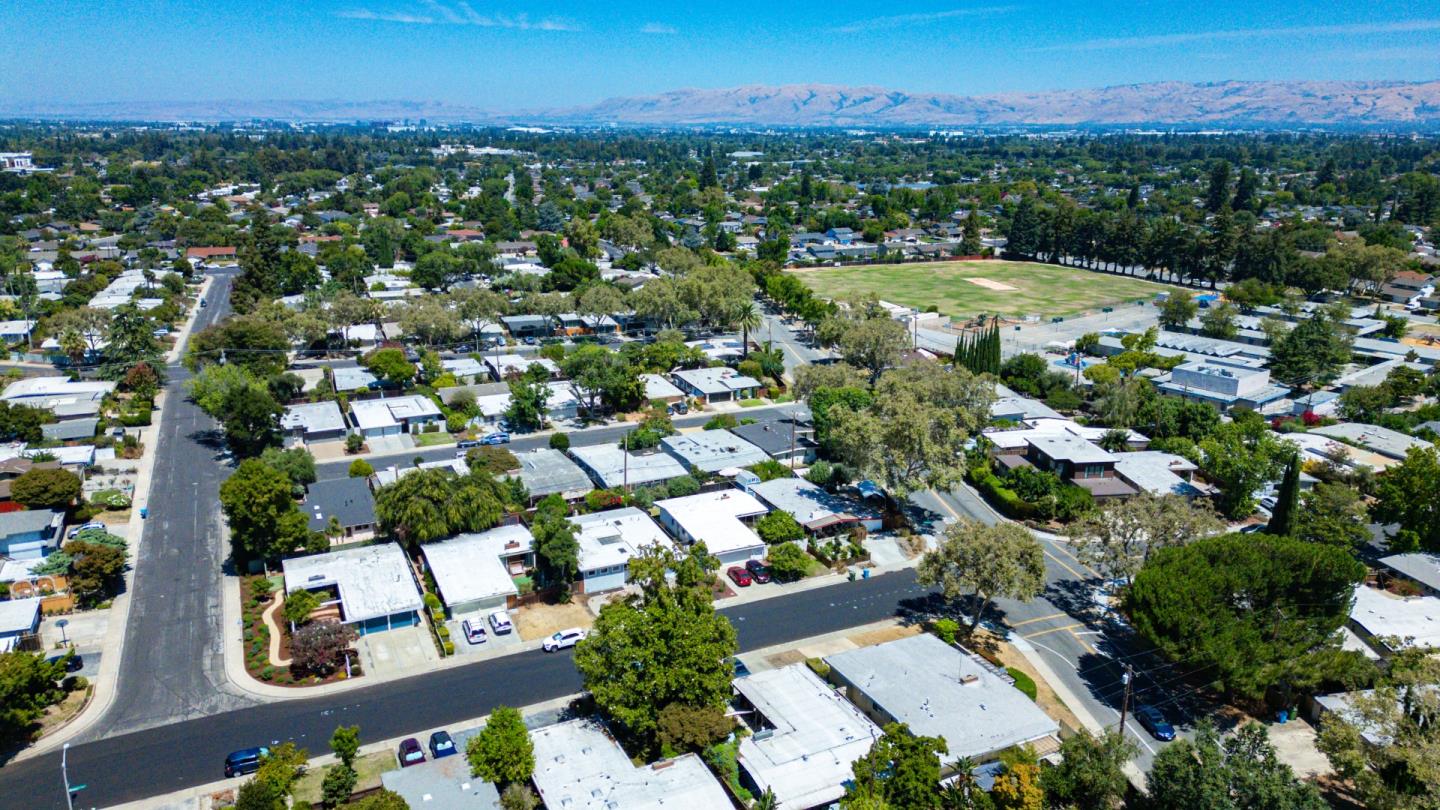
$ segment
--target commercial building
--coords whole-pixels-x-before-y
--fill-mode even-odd
[[[582,498],[594,488],[588,475],[561,451],[553,449],[538,449],[514,454],[521,465],[519,476],[533,501],[557,493],[567,500]]]
[[[569,453],[589,475],[598,486],[609,489],[625,486],[635,487],[665,482],[688,474],[686,468],[672,456],[663,452],[640,455],[628,452],[613,444],[571,447]]]
[[[689,396],[701,399],[707,402],[722,402],[755,397],[763,386],[761,382],[724,366],[674,371],[671,376],[676,385]]]
[[[683,808],[687,810],[720,810],[734,807],[724,789],[697,755],[690,754],[637,767],[604,726],[595,719],[576,719],[536,729],[530,735],[533,746],[535,767],[532,779],[545,807],[567,810],[661,810],[665,808]]]
[[[802,663],[737,678],[733,685],[742,702],[742,717],[754,733],[740,739],[737,758],[743,783],[755,796],[773,790],[779,810],[804,810],[831,805],[845,794],[845,783],[853,778],[852,763],[866,755],[882,730]]]
[[[1058,724],[1015,687],[1001,669],[930,634],[923,634],[827,656],[831,680],[842,688],[850,700],[881,727],[893,722],[906,723],[914,734],[944,738],[949,752],[941,758],[947,768],[960,758],[968,757],[978,765],[994,759],[1008,747],[1029,744],[1042,756],[1058,750]]]
[[[579,576],[586,593],[598,593],[623,587],[628,581],[628,561],[651,546],[673,547],[670,539],[648,514],[634,507],[616,509],[579,515],[568,519],[576,528],[576,537],[579,547]]]
[[[387,543],[331,551],[326,553],[287,559],[282,562],[286,593],[307,589],[321,595],[321,607],[338,606],[342,623],[351,624],[360,635],[419,624],[419,611],[423,604],[419,589],[404,551],[395,543]]]
[[[708,552],[719,559],[723,566],[765,556],[765,545],[747,522],[765,514],[769,510],[752,495],[739,489],[726,489],[658,501],[654,504],[660,511],[660,523],[674,536],[687,545],[703,542]]]
[[[334,401],[322,401],[287,406],[281,418],[281,427],[286,436],[305,443],[341,439],[348,433],[348,426],[338,404]]]
[[[1262,412],[1289,395],[1289,388],[1271,384],[1269,370],[1261,368],[1252,368],[1214,362],[1197,361],[1180,364],[1172,370],[1168,381],[1161,382],[1157,387],[1163,391],[1190,399],[1209,402],[1224,410],[1239,406]]]
[[[534,564],[532,535],[526,526],[516,524],[496,528],[480,533],[461,534],[441,542],[422,545],[421,551],[428,569],[434,577],[439,595],[452,615],[481,612],[507,607],[510,598],[519,594],[513,578],[522,575]]]
[[[662,439],[662,448],[682,463],[690,470],[705,473],[718,473],[722,471],[747,467],[767,461],[769,457],[764,451],[727,430],[717,429],[669,436]]]

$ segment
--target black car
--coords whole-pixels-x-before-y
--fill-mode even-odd
[[[1134,714],[1138,722],[1145,728],[1158,740],[1167,742],[1175,739],[1176,733],[1174,728],[1154,706],[1142,704],[1136,707]]]
[[[431,734],[429,738],[429,748],[433,759],[437,759],[458,753],[454,742],[448,732],[441,730]]]
[[[233,752],[226,757],[224,773],[227,778],[253,773],[257,771],[264,757],[268,756],[269,750],[265,747],[253,747]]]
[[[68,673],[74,673],[80,671],[84,665],[83,659],[81,655],[75,654],[65,663],[65,671]],[[47,659],[47,663],[55,663],[63,659],[64,655],[53,656]]]
[[[756,583],[763,584],[770,582],[772,577],[769,567],[760,560],[752,559],[746,562],[745,566],[748,571]]]

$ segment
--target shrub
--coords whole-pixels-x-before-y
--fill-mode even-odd
[[[447,656],[453,656],[455,653],[455,646],[452,640],[444,640],[442,643],[443,654]]]
[[[347,453],[352,454],[359,453],[362,449],[364,445],[364,439],[359,433],[351,433],[347,435],[345,442],[345,449]]]
[[[810,557],[806,552],[793,542],[784,542],[771,548],[768,557],[768,563],[772,573],[777,579],[784,581],[792,581],[803,577],[808,572],[810,565]]]
[[[436,594],[427,592],[423,595],[422,600],[425,606],[433,612],[442,608],[442,602]]]
[[[718,414],[705,423],[703,427],[704,430],[729,429],[737,426],[737,422],[734,416],[729,414]]]
[[[734,727],[734,723],[721,708],[705,706],[699,707],[673,703],[661,709],[657,717],[657,740],[663,747],[678,753],[698,751],[725,738]]]
[[[803,527],[787,512],[776,510],[765,515],[755,523],[755,530],[766,543],[771,545],[802,540],[805,535]]]
[[[697,494],[701,488],[699,484],[691,475],[684,475],[671,480],[667,484],[667,493],[670,498],[681,497]]]
[[[356,459],[349,465],[348,474],[350,478],[367,478],[374,473],[373,467],[369,462],[364,459]]]
[[[446,416],[446,430],[451,433],[460,433],[466,430],[469,420],[465,413],[453,412]]]
[[[549,448],[564,452],[570,448],[570,440],[567,434],[562,432],[558,432],[551,435],[549,442]]]
[[[443,624],[436,627],[436,634],[443,640],[449,639],[451,634],[449,628]]]
[[[959,623],[953,619],[943,618],[933,622],[931,628],[932,632],[940,639],[948,644],[954,644],[956,640],[956,635],[959,629]]]
[[[806,665],[818,676],[823,680],[828,678],[831,671],[829,664],[821,658],[816,657],[806,659]]]

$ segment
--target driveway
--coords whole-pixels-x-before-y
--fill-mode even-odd
[[[377,678],[413,673],[439,661],[440,656],[427,626],[422,624],[413,627],[399,628],[368,634],[360,638],[356,644],[364,672]]]

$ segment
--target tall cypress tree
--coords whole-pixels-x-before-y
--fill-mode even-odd
[[[1283,478],[1276,497],[1276,503],[1266,530],[1268,534],[1280,536],[1290,536],[1294,533],[1295,523],[1298,512],[1300,483],[1299,479],[1300,463],[1298,454],[1293,454],[1287,464]]]

